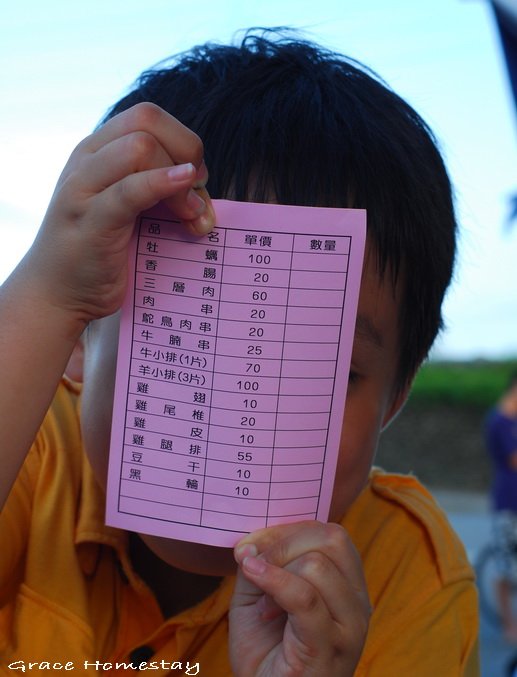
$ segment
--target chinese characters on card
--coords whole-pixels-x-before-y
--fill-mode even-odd
[[[122,310],[108,482],[107,523],[148,534],[231,547],[246,533],[269,525],[306,519],[327,520],[339,445],[365,240],[366,214],[363,210],[313,208],[214,201],[218,225],[210,235],[194,239],[163,205],[140,216],[134,236],[128,294]]]

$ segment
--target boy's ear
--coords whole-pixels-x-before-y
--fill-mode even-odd
[[[83,382],[84,351],[84,342],[82,336],[77,342],[69,359],[65,372],[65,376],[72,381],[79,383]]]
[[[391,403],[385,415],[382,425],[382,432],[387,428],[400,412],[405,404],[409,395],[411,388],[413,379],[409,379],[403,388],[399,389],[394,395]]]

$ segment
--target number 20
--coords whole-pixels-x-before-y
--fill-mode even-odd
[[[256,272],[258,273],[254,273],[254,282],[262,282],[267,283],[269,280],[269,275],[268,273],[264,273]]]

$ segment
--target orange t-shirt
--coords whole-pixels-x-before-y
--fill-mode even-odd
[[[231,676],[228,654],[228,609],[233,587],[233,577],[225,578],[218,590],[196,606],[165,620],[151,590],[134,572],[127,551],[127,533],[104,525],[104,497],[82,452],[76,389],[63,381],[0,517],[0,674],[12,675],[15,669],[42,674],[37,667],[28,668],[29,660],[77,674],[128,674],[129,662],[158,675],[198,674],[216,677]],[[477,638],[477,600],[473,574],[463,547],[429,493],[412,477],[392,475],[374,469],[364,490],[342,520],[362,558],[373,611],[368,638],[356,674],[374,677],[478,675]]]

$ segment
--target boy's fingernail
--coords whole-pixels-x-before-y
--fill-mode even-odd
[[[211,232],[215,225],[215,216],[211,209],[206,209],[206,211],[197,218],[195,220],[191,221],[191,225],[194,231],[199,235],[205,235]]]
[[[242,562],[246,557],[257,557],[258,551],[256,545],[249,543],[247,543],[242,545],[238,545],[235,549],[235,556],[238,562]]]
[[[176,165],[172,167],[168,170],[168,174],[169,178],[175,181],[180,181],[189,179],[193,177],[196,171],[195,166],[191,163],[186,163],[184,164]]]
[[[244,558],[242,565],[246,570],[255,575],[263,575],[266,570],[266,562],[262,559],[255,557],[251,557],[249,556]]]
[[[189,190],[187,194],[186,200],[188,207],[194,211],[198,216],[204,213],[206,209],[206,204],[204,200],[193,190]]]
[[[197,172],[196,176],[196,180],[194,184],[194,188],[200,188],[205,187],[208,180],[208,171],[205,162],[203,160]]]

